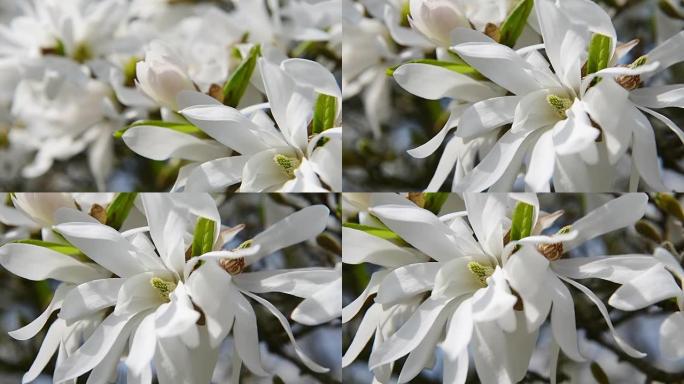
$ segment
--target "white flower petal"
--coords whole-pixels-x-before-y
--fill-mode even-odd
[[[610,330],[611,334],[615,341],[622,350],[630,356],[636,358],[642,358],[647,355],[637,350],[632,347],[617,334],[614,328],[607,309],[600,299],[588,288],[572,280],[559,277],[582,292],[596,305],[607,324]]]
[[[235,351],[253,374],[260,376],[267,376],[268,374],[262,366],[259,349],[257,322],[256,316],[253,309],[247,300],[237,289],[233,288],[229,291],[229,295],[233,304],[233,308],[235,315],[233,334]]]
[[[217,348],[232,328],[234,317],[231,307],[230,297],[227,292],[231,289],[231,277],[215,262],[211,261],[207,261],[191,274],[187,282],[187,286],[194,303],[201,308],[204,315],[212,349]]]
[[[370,212],[404,240],[437,261],[444,261],[449,260],[461,254],[457,241],[452,237],[450,229],[431,212],[415,206],[383,205],[370,208]]]
[[[332,73],[316,61],[293,58],[285,60],[281,64],[282,68],[299,83],[314,88],[317,92],[340,98],[342,97],[341,91]]]
[[[59,314],[59,317],[69,322],[80,319],[93,314],[102,309],[115,305],[117,300],[118,292],[125,280],[121,278],[112,278],[110,279],[100,279],[81,284],[77,286],[69,292],[65,298]]]
[[[379,304],[372,304],[366,311],[356,331],[353,339],[343,357],[341,366],[344,368],[351,364],[363,350],[370,339],[376,331],[383,314],[382,306]]]
[[[346,323],[356,316],[357,314],[362,308],[369,296],[376,294],[380,284],[389,271],[390,270],[380,270],[373,273],[364,291],[352,302],[342,309],[342,323]]]
[[[555,166],[555,150],[553,140],[553,130],[548,130],[541,135],[535,144],[529,161],[529,165],[524,180],[526,185],[529,190],[536,192],[546,192],[550,191],[549,183],[553,174]]]
[[[632,155],[633,163],[644,182],[653,190],[664,191],[669,189],[663,184],[662,177],[662,173],[660,169],[655,136],[652,125],[646,117],[635,108],[631,108],[625,112],[624,124],[619,128],[626,130],[631,130],[633,135],[632,146]]]
[[[80,223],[66,223],[55,226],[56,230],[65,237],[68,241],[79,249],[91,259],[120,277],[128,277],[145,271],[134,255],[135,251],[129,242],[117,231],[111,227],[97,223]]]
[[[579,351],[575,318],[574,302],[571,294],[567,287],[556,277],[551,277],[546,279],[552,297],[551,320],[551,324],[554,338],[565,354],[570,358],[581,363],[584,359]]]
[[[183,335],[186,341],[184,333],[196,333],[196,322],[200,317],[200,313],[195,310],[183,283],[179,282],[176,288],[170,295],[170,302],[161,305],[155,312],[155,330],[157,337],[162,338],[177,337]],[[189,337],[189,347],[197,347],[197,339],[198,335],[193,335]]]
[[[460,119],[458,126],[457,135],[465,139],[479,136],[504,125],[512,122],[515,114],[516,108],[522,97],[517,96],[503,96],[476,102],[464,111]]]
[[[34,381],[43,371],[57,350],[67,328],[65,321],[61,319],[56,319],[49,328],[43,340],[40,348],[31,366],[22,378],[22,383],[29,383]]]
[[[138,377],[142,376],[147,369],[148,371],[156,349],[157,342],[154,325],[155,314],[151,313],[144,317],[136,329],[133,335],[129,353],[126,361],[126,365],[131,374]]]
[[[263,142],[258,136],[259,128],[249,119],[237,110],[228,106],[220,105],[200,105],[187,108],[181,111],[184,117],[197,126],[210,136],[226,146],[244,155],[258,152],[267,148]]]
[[[533,74],[533,68],[514,51],[509,47],[495,43],[464,43],[451,48],[458,53],[461,58],[489,79],[516,95],[523,95],[541,89]],[[435,84],[433,82],[425,84]]]
[[[221,158],[209,161],[201,164],[190,172],[185,183],[185,192],[217,192],[222,190],[241,181],[243,169],[249,157],[245,156],[230,156],[232,157]]]
[[[341,276],[333,283],[328,285],[300,303],[292,312],[290,316],[293,320],[301,324],[312,326],[326,323],[331,321],[336,318],[340,317],[342,309],[342,281]]]
[[[27,244],[11,243],[3,245],[0,249],[0,264],[10,272],[21,277],[31,280],[36,280],[55,279],[61,281],[77,284],[104,277],[102,272],[89,264],[80,262],[74,258],[43,247]]]
[[[619,284],[623,284],[633,279],[659,263],[653,256],[633,254],[635,255],[618,255],[562,259],[554,261],[551,265],[554,272],[568,278],[577,279],[598,278],[614,282]]]
[[[445,68],[427,64],[412,63],[402,65],[396,69],[393,75],[398,84],[408,92],[420,97],[427,99],[435,100],[447,97],[453,98],[464,101],[473,102],[492,97],[500,96],[490,87],[466,75],[454,72]]]
[[[323,205],[314,205],[302,209],[292,214],[280,221],[272,225],[252,239],[252,244],[262,246],[258,257],[266,256],[281,249],[313,238],[325,230],[329,213],[329,209]]]
[[[591,239],[609,232],[631,225],[644,216],[649,196],[645,194],[634,194],[625,194],[615,199],[592,211],[588,214],[572,224],[572,229],[578,232],[578,236],[573,240],[564,243],[563,245],[566,252]]]
[[[634,89],[630,92],[629,97],[631,101],[643,107],[654,108],[658,108],[675,107],[684,108],[684,85],[680,84],[672,84],[674,85],[652,86]]]
[[[628,311],[633,311],[638,310],[672,297],[683,298],[682,290],[677,284],[672,275],[661,265],[657,265],[640,274],[634,279],[624,284],[615,291],[608,301],[610,305],[621,310]]]
[[[119,338],[127,334],[135,323],[132,319],[135,314],[130,314],[123,316],[119,316],[115,314],[110,314],[96,329],[94,332],[78,350],[56,367],[53,379],[57,383],[76,378],[91,370],[101,362],[112,348]]]
[[[28,324],[21,328],[13,331],[8,332],[9,336],[17,340],[26,340],[32,338],[41,331],[49,319],[53,312],[61,308],[64,298],[73,287],[71,284],[60,284],[56,290],[50,302],[45,310],[38,317]]]
[[[329,369],[321,366],[309,358],[301,349],[297,343],[287,320],[283,314],[272,304],[268,301],[256,295],[246,292],[242,292],[264,306],[276,317],[287,334],[297,355],[307,368],[308,368],[315,372],[322,373],[328,372]]]
[[[656,62],[660,63],[659,70],[661,71],[677,63],[684,61],[684,52],[681,48],[684,44],[684,31],[682,31],[668,39],[649,52],[647,56],[649,63]]]
[[[441,263],[428,262],[412,264],[394,269],[385,277],[380,285],[375,301],[386,306],[395,304],[403,300],[408,297],[414,296],[430,290],[433,286],[437,273],[441,267]]]
[[[193,161],[206,161],[211,159],[228,155],[230,151],[224,146],[209,140],[203,140],[187,134],[161,127],[140,125],[128,129],[123,135],[122,139],[129,148],[138,154],[147,158],[155,160],[166,160],[170,158],[176,158],[185,159]]]
[[[399,330],[386,340],[375,350],[371,354],[369,361],[369,367],[373,369],[380,366],[394,361],[409,353],[416,348],[436,322],[438,318],[449,302],[445,300],[436,300],[429,298],[420,305],[409,319],[403,324]]]
[[[663,353],[664,357],[670,360],[677,360],[684,357],[684,334],[681,329],[684,329],[684,312],[676,312],[667,317],[662,324],[659,332],[660,334],[660,347]]]

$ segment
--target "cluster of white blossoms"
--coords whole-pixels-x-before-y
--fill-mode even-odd
[[[153,160],[165,160],[179,174],[173,190],[211,192],[239,184],[239,191],[341,191],[341,91],[331,71],[338,70],[341,44],[340,0],[236,1],[221,3],[162,0],[28,0],[4,6],[0,27],[0,161],[4,180],[33,179],[45,175],[56,161],[65,161],[87,152],[89,167],[98,189],[106,190],[109,175],[119,166],[124,155],[113,149],[119,139],[137,154]]]
[[[616,32],[610,15],[593,0],[546,0],[492,1],[451,0],[369,1],[345,2],[343,21],[350,31],[345,30],[344,59],[358,56],[364,58],[343,69],[344,97],[350,97],[362,91],[368,119],[378,136],[381,120],[392,114],[388,102],[390,83],[384,78],[386,70],[403,89],[419,97],[432,100],[448,100],[449,119],[441,130],[426,143],[407,152],[415,158],[425,158],[435,153],[446,140],[441,159],[427,190],[438,190],[453,171],[452,191],[509,191],[515,189],[538,192],[550,191],[603,192],[625,189],[669,190],[663,182],[651,118],[673,131],[681,142],[661,143],[664,147],[681,146],[684,141],[684,131],[656,109],[671,107],[684,108],[684,85],[667,83],[663,71],[684,60],[684,35],[680,21],[662,33],[672,35],[638,58],[632,53],[639,41],[622,42]]]
[[[249,301],[259,303],[279,321],[302,364],[314,372],[329,371],[306,355],[296,342],[288,320],[275,305],[259,295],[276,291],[302,299],[291,315],[293,321],[309,326],[324,324],[339,317],[341,310],[341,272],[339,268],[301,268],[281,270],[245,270],[255,263],[283,248],[314,238],[325,230],[329,221],[329,209],[323,205],[309,206],[293,213],[237,246],[233,245],[244,226],[226,227],[222,225],[216,203],[209,194],[12,194],[10,206],[3,204],[0,210],[0,221],[16,228],[24,228],[32,237],[17,235],[0,248],[0,264],[13,274],[35,281],[50,279],[59,282],[51,302],[40,316],[25,326],[9,333],[16,340],[27,340],[38,334],[57,311],[57,317],[50,325],[33,364],[23,378],[24,383],[35,381],[56,353],[53,383],[72,382],[89,371],[88,382],[106,383],[116,379],[118,362],[125,356],[127,383],[151,383],[154,373],[160,383],[209,383],[223,340],[232,334],[234,350],[232,354],[232,382],[239,382],[242,363],[256,376],[269,376],[261,361],[256,314]]]
[[[374,337],[368,365],[378,383],[389,383],[395,363],[406,356],[398,379],[399,383],[411,382],[424,368],[434,367],[436,346],[442,349],[444,383],[465,383],[471,358],[481,383],[516,383],[525,377],[543,325],[549,319],[552,336],[550,351],[550,381],[556,383],[559,351],[573,361],[585,361],[579,347],[572,290],[576,290],[594,304],[605,321],[618,348],[629,357],[642,358],[647,355],[632,346],[615,331],[605,304],[586,284],[587,279],[607,280],[617,285],[608,302],[611,307],[627,311],[638,310],[670,298],[676,298],[681,310],[684,297],[680,284],[684,274],[680,262],[663,248],[657,248],[655,256],[637,254],[576,257],[572,251],[593,238],[632,225],[642,218],[647,208],[648,197],[644,194],[626,194],[611,200],[571,224],[561,228],[555,223],[565,212],[544,212],[535,194],[487,194],[465,193],[463,197],[465,211],[440,210],[440,205],[421,199],[416,202],[399,195],[379,194],[364,198],[358,195],[347,196],[350,222],[343,229],[343,264],[372,264],[376,267],[363,293],[342,310],[342,322],[348,322],[365,310],[354,337],[343,358],[343,367],[351,364]],[[684,358],[681,330],[684,325],[684,311],[668,316],[660,331],[662,351],[671,359]],[[373,296],[371,306],[364,305]]]

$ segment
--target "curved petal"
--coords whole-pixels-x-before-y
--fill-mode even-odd
[[[396,304],[408,297],[414,296],[430,290],[433,286],[437,273],[441,267],[440,263],[430,262],[426,263],[419,263],[407,265],[393,270],[385,277],[379,287],[375,301],[386,306]]]
[[[649,52],[647,55],[649,62],[656,62],[660,63],[659,70],[661,71],[677,63],[684,61],[684,52],[681,48],[684,44],[684,31],[682,31],[668,39]]]
[[[181,114],[207,134],[224,145],[244,155],[258,152],[267,148],[257,135],[259,128],[252,121],[235,109],[224,105],[200,105],[187,108],[181,111]]]
[[[458,125],[457,135],[465,139],[469,139],[484,134],[501,126],[512,122],[515,115],[517,105],[521,101],[522,97],[518,96],[503,96],[476,102],[463,112]]]
[[[92,314],[102,309],[115,305],[117,300],[119,290],[126,279],[118,278],[112,278],[110,279],[104,279],[94,280],[77,286],[68,293],[65,298],[59,314],[59,317],[69,322],[83,318]]]
[[[206,320],[206,325],[211,345],[211,348],[217,348],[232,328],[234,318],[229,295],[226,293],[230,290],[231,279],[229,275],[213,261],[207,261],[191,274],[187,282],[187,286],[194,303],[201,308]]]
[[[435,100],[448,97],[471,102],[498,96],[498,94],[490,87],[481,82],[475,80],[468,76],[434,65],[415,63],[411,63],[402,65],[396,69],[393,76],[399,85],[407,91],[417,96],[427,99]]]
[[[293,320],[301,324],[312,326],[326,323],[331,321],[336,318],[340,317],[342,309],[342,281],[341,277],[319,291],[314,293],[308,298],[302,301],[292,312],[290,316]]]
[[[50,326],[32,365],[22,378],[22,383],[29,383],[34,381],[43,371],[58,348],[66,330],[67,329],[65,320],[57,319]]]
[[[256,257],[261,257],[266,256],[281,249],[313,238],[324,231],[326,227],[330,211],[325,205],[314,205],[302,209],[288,216],[282,220],[272,225],[252,239],[252,245],[261,245],[261,250]]]
[[[642,358],[647,355],[635,349],[625,342],[621,337],[617,335],[609,315],[608,311],[605,306],[597,296],[588,288],[572,280],[561,277],[560,278],[572,285],[582,292],[596,305],[607,324],[610,330],[611,334],[615,341],[622,350],[630,356],[636,358]]]
[[[684,334],[681,329],[684,329],[684,312],[676,312],[667,317],[661,326],[659,333],[660,347],[665,358],[671,360],[681,359],[684,355]]]
[[[192,170],[188,176],[185,185],[185,192],[217,192],[222,190],[241,181],[244,167],[249,158],[246,156],[233,156],[212,160],[201,164]]]
[[[295,58],[285,60],[281,64],[282,68],[299,83],[313,88],[319,93],[325,94],[339,98],[342,97],[341,91],[332,73],[316,61]]]
[[[65,223],[54,226],[56,230],[65,237],[68,241],[79,249],[91,259],[120,277],[128,277],[145,271],[134,255],[135,251],[129,242],[117,231],[111,227],[97,223]]]
[[[381,304],[372,304],[366,311],[363,318],[355,332],[354,337],[343,357],[341,366],[344,368],[351,364],[363,350],[370,339],[376,331],[377,328],[382,317],[383,310]]]
[[[284,315],[272,304],[266,300],[256,295],[246,292],[242,292],[247,296],[258,302],[268,309],[279,321],[288,336],[297,355],[307,368],[308,368],[315,372],[322,373],[328,372],[329,369],[321,366],[313,361],[303,352],[298,344],[297,344],[288,322]]]
[[[629,97],[631,101],[643,107],[654,108],[658,108],[675,107],[684,108],[684,84],[672,84],[674,85],[652,86],[635,89],[630,92]]]
[[[648,201],[648,196],[645,194],[625,194],[615,199],[592,211],[571,225],[572,229],[578,232],[578,236],[574,239],[563,243],[564,249],[566,252],[591,239],[612,231],[631,225],[644,216]]]
[[[36,280],[54,279],[65,282],[77,284],[104,277],[102,272],[95,268],[88,263],[82,263],[71,257],[43,247],[28,244],[10,243],[0,247],[0,264],[10,272],[21,277],[31,280]]]
[[[460,248],[452,235],[448,226],[440,221],[432,212],[415,206],[383,205],[370,208],[370,212],[404,240],[437,261],[447,261],[460,254]]]
[[[553,140],[553,130],[548,130],[541,135],[534,146],[531,154],[527,171],[524,178],[525,183],[529,190],[536,192],[546,192],[550,191],[549,183],[553,175],[555,164],[555,152]]]
[[[486,77],[502,87],[517,95],[521,96],[534,91],[540,89],[539,83],[535,80],[532,67],[518,55],[515,51],[508,47],[497,43],[491,43],[478,42],[461,44],[451,48],[458,53],[461,58],[476,69]],[[435,84],[433,82],[424,84]]]
[[[615,308],[626,311],[633,311],[641,309],[669,298],[684,298],[681,289],[671,274],[661,265],[657,265],[640,274],[634,279],[624,284],[615,291],[611,296],[608,303]]]
[[[242,360],[251,372],[259,376],[269,376],[262,366],[259,349],[259,345],[257,325],[257,320],[253,309],[249,303],[239,291],[232,286],[229,293],[235,315],[234,328],[233,332],[235,352],[239,355]]]
[[[130,373],[139,378],[149,367],[150,363],[153,359],[156,348],[157,342],[154,325],[155,313],[150,313],[143,318],[136,329],[133,335],[129,353],[125,363]]]
[[[138,154],[147,158],[155,160],[166,160],[170,158],[176,158],[185,159],[193,161],[205,161],[219,157],[223,157],[229,154],[229,150],[222,145],[209,140],[203,140],[187,134],[171,130],[167,128],[141,125],[130,128],[123,135],[122,139],[129,148]]]
[[[19,329],[8,332],[11,337],[18,340],[26,340],[32,338],[41,331],[49,319],[53,312],[61,308],[65,297],[74,286],[67,284],[60,284],[56,290],[50,302],[45,310],[35,319],[30,323]]]

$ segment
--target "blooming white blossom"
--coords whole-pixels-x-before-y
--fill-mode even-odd
[[[178,195],[140,194],[137,204],[147,223],[121,232],[101,220],[93,210],[89,215],[78,210],[73,197],[66,195],[43,196],[38,195],[16,195],[15,204],[41,221],[45,213],[57,209],[47,228],[59,234],[54,243],[41,240],[22,240],[0,246],[0,263],[10,272],[31,280],[55,279],[60,282],[52,300],[43,314],[26,326],[10,333],[12,337],[23,340],[33,337],[45,326],[53,312],[58,311],[58,318],[50,327],[36,359],[22,380],[29,383],[40,374],[54,354],[58,354],[54,383],[68,382],[90,371],[89,380],[107,380],[115,374],[117,365],[122,356],[126,356],[128,381],[151,382],[153,369],[161,383],[196,383],[210,381],[220,345],[232,331],[235,347],[233,365],[234,381],[239,376],[242,363],[258,376],[270,375],[261,363],[256,315],[248,299],[258,302],[274,315],[283,327],[302,363],[311,370],[323,373],[329,370],[308,357],[296,342],[286,317],[271,303],[258,295],[269,292],[280,292],[304,299],[292,315],[293,320],[308,325],[324,324],[339,316],[341,304],[330,291],[340,292],[341,272],[339,268],[304,268],[284,270],[245,271],[249,266],[281,249],[314,237],[326,229],[329,211],[325,206],[310,206],[291,214],[237,247],[225,249],[245,226],[223,227],[214,201],[209,195],[197,194]],[[93,197],[86,195],[82,201],[102,201],[106,196]],[[133,210],[133,195],[128,197],[128,210]],[[118,196],[110,205],[119,202]],[[108,210],[108,214],[122,213]]]
[[[591,290],[573,279],[597,278],[623,282],[642,274],[658,263],[646,255],[632,255],[566,258],[568,252],[594,237],[630,225],[643,216],[647,200],[645,195],[628,194],[607,203],[551,236],[541,232],[553,225],[563,212],[547,213],[541,211],[535,195],[464,194],[466,211],[450,213],[439,216],[400,197],[383,197],[363,215],[359,215],[359,224],[350,224],[343,231],[343,262],[347,264],[371,263],[381,268],[372,274],[364,293],[343,309],[343,322],[348,322],[359,312],[369,297],[375,295],[373,304],[367,309],[354,338],[343,359],[343,365],[349,365],[375,335],[369,366],[378,382],[388,382],[394,362],[407,354],[398,382],[410,382],[423,368],[432,367],[434,348],[439,345],[444,357],[444,382],[463,383],[467,375],[469,356],[474,360],[478,375],[483,382],[516,383],[525,376],[541,325],[549,316],[557,358],[558,346],[571,359],[580,361],[584,359],[578,347],[573,298],[566,284],[578,289],[595,304],[606,321],[617,344],[629,355],[636,358],[645,356],[616,334],[605,305]],[[551,362],[552,378],[556,369],[554,357]],[[619,289],[614,296],[622,297]]]

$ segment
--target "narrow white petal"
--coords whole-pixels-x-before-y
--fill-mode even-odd
[[[149,366],[154,356],[157,342],[155,334],[154,321],[155,315],[152,313],[144,317],[139,324],[132,337],[132,341],[126,362],[129,371],[135,376],[141,377],[150,366]]]
[[[72,285],[66,284],[60,284],[55,292],[51,301],[48,305],[44,312],[35,319],[32,322],[21,328],[13,331],[7,332],[11,337],[18,340],[26,340],[32,338],[39,332],[40,332],[47,322],[54,311],[60,309],[63,303],[64,298],[73,287]]]
[[[453,98],[464,101],[473,102],[492,97],[498,96],[496,92],[490,87],[466,75],[454,72],[444,68],[427,64],[411,63],[400,66],[394,73],[394,77],[398,84],[407,91],[417,96],[427,99],[435,100],[447,97]]]
[[[223,157],[229,154],[229,150],[223,145],[207,140],[203,140],[190,135],[172,130],[167,128],[141,125],[130,128],[124,133],[122,138],[126,145],[138,154],[147,158],[155,160],[166,160],[172,158],[186,159],[193,161],[205,161],[219,157]]]
[[[211,345],[212,348],[217,348],[232,328],[234,317],[231,307],[230,297],[227,292],[231,289],[231,277],[213,261],[207,261],[192,273],[187,281],[187,286],[194,303],[199,306],[204,314]]]
[[[267,376],[268,374],[264,369],[261,363],[256,316],[253,309],[249,303],[237,289],[233,288],[229,291],[233,307],[235,318],[233,334],[235,342],[234,345],[235,350],[242,360],[252,373],[259,376]]]
[[[528,189],[535,192],[546,192],[550,191],[549,183],[553,174],[555,166],[555,152],[553,140],[553,130],[549,130],[541,135],[534,146],[529,162],[529,165],[524,180]]]
[[[38,352],[29,370],[24,375],[22,378],[22,383],[29,383],[35,380],[43,371],[57,350],[62,339],[64,333],[67,329],[65,321],[60,319],[56,319],[49,328]]]
[[[217,192],[222,190],[241,181],[243,169],[248,159],[246,156],[230,156],[232,157],[221,158],[203,163],[194,169],[190,173],[185,184],[185,192]]]
[[[261,250],[258,255],[266,256],[278,250],[313,238],[325,230],[329,213],[329,209],[323,205],[314,205],[302,209],[292,214],[280,221],[274,224],[253,238],[253,245],[261,245]]]
[[[315,372],[322,373],[328,372],[329,369],[321,366],[312,360],[302,351],[300,346],[297,344],[289,324],[284,315],[272,304],[268,301],[256,295],[246,292],[242,292],[264,306],[276,317],[287,334],[297,355],[304,364],[308,368]]]
[[[377,328],[382,317],[382,308],[380,304],[373,304],[367,310],[356,331],[353,339],[343,357],[341,366],[344,368],[351,364],[363,350],[370,339],[376,331]]]
[[[675,107],[684,108],[684,85],[680,84],[672,84],[674,85],[653,86],[631,90],[629,97],[631,101],[643,107],[654,108],[658,108]]]
[[[560,347],[567,356],[572,359],[579,362],[584,361],[584,359],[579,351],[575,318],[574,302],[571,294],[567,287],[556,277],[550,277],[546,279],[550,284],[548,288],[552,293],[551,324],[554,338]]]
[[[412,264],[398,268],[389,273],[383,280],[378,290],[378,293],[375,301],[384,305],[393,305],[407,298],[430,290],[433,286],[437,273],[441,267],[441,263],[428,262]]]
[[[103,277],[103,273],[89,264],[80,262],[74,258],[43,247],[27,244],[12,243],[3,245],[0,249],[0,264],[9,271],[18,276],[31,280],[39,280],[52,279],[77,284]]]
[[[515,114],[516,107],[522,98],[518,96],[504,96],[480,101],[473,104],[467,109],[464,112],[460,119],[457,135],[465,139],[482,135],[501,126],[512,122]]]
[[[336,318],[340,317],[342,309],[342,281],[341,276],[336,281],[322,289],[300,303],[292,312],[290,316],[293,320],[301,324],[312,326],[329,322]]]
[[[65,237],[68,241],[79,249],[95,262],[121,277],[128,277],[143,272],[144,270],[133,254],[135,252],[130,243],[116,230],[106,225],[91,223],[64,223],[56,226],[55,229]]]
[[[581,291],[596,305],[607,324],[610,330],[611,334],[615,341],[622,350],[630,356],[636,358],[642,358],[646,356],[646,354],[637,350],[632,347],[617,334],[614,328],[607,309],[601,300],[588,288],[572,280],[560,277],[565,281]]]
[[[126,279],[118,278],[94,280],[77,286],[68,293],[65,298],[59,314],[59,317],[69,322],[83,318],[92,314],[102,309],[112,306],[116,303],[119,290]]]
[[[640,274],[634,279],[623,285],[615,291],[608,301],[610,305],[621,310],[628,311],[635,311],[669,298],[675,297],[682,298],[682,291],[673,277],[663,266],[658,265]]]
[[[389,271],[390,270],[380,270],[373,273],[365,289],[355,300],[342,309],[342,323],[346,323],[356,316],[363,306],[370,295],[376,294],[380,284]]]

